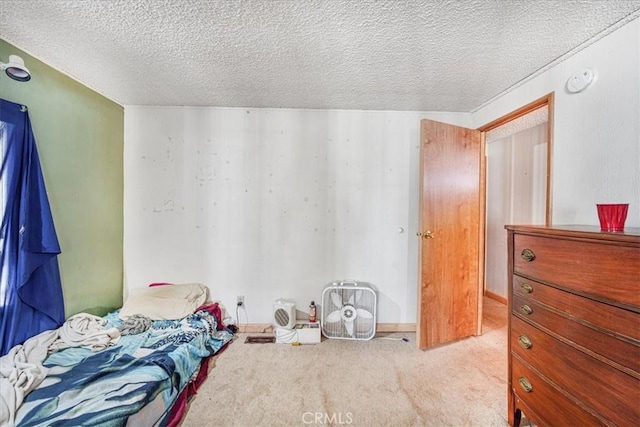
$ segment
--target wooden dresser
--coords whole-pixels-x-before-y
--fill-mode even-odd
[[[506,226],[508,233],[509,263],[509,277],[508,418],[510,426],[519,425],[522,413],[538,426],[582,426],[597,425],[640,426],[640,229],[627,229],[622,233],[602,233],[598,227],[576,226]]]

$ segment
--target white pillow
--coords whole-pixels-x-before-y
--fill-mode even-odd
[[[135,290],[128,296],[122,308],[119,313],[119,317],[124,320],[133,315],[139,314],[150,318],[153,320],[175,320],[183,318],[192,313],[206,301],[208,288],[201,284],[169,284],[165,285],[155,286]]]

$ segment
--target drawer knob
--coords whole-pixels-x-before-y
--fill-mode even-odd
[[[533,290],[532,286],[526,283],[522,283],[520,286],[522,291],[525,293],[529,293],[533,292]]]
[[[529,249],[525,249],[521,252],[521,256],[526,262],[530,262],[534,260],[535,259],[535,255],[533,251]]]
[[[528,379],[524,377],[520,377],[518,380],[519,383],[524,392],[529,393],[534,389]]]
[[[524,314],[528,315],[532,314],[533,311],[531,307],[525,304],[520,307],[520,309]]]
[[[521,347],[525,349],[529,349],[532,347],[532,343],[530,339],[526,336],[524,335],[520,335],[518,338],[518,342]]]

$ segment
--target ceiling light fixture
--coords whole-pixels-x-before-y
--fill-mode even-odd
[[[14,55],[9,55],[9,63],[4,63],[0,62],[0,70],[4,70],[9,77],[14,80],[21,82],[26,82],[31,79],[31,75],[29,71],[24,64],[23,60],[20,56]]]

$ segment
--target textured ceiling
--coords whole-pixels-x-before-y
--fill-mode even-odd
[[[126,105],[170,105],[424,111],[471,111],[581,45],[640,15],[640,0],[261,0],[0,0],[0,37],[121,104]]]

